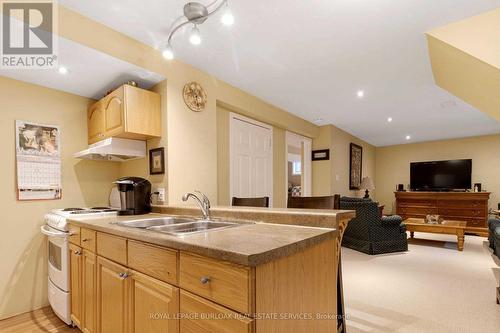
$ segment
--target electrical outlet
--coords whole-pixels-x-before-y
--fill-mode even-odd
[[[337,174],[335,177],[336,181],[339,181],[340,180],[340,176]]]
[[[165,188],[159,188],[157,189],[158,195],[158,201],[161,202],[165,202]]]

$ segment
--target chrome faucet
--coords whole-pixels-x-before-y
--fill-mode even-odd
[[[190,197],[191,198],[195,199],[199,206],[202,212],[203,218],[205,220],[210,220],[210,208],[211,206],[210,201],[206,195],[199,191],[195,191],[195,193],[188,192],[183,195],[182,198],[183,201],[187,201]]]

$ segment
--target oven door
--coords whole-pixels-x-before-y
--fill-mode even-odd
[[[48,272],[50,280],[60,289],[66,292],[69,290],[69,252],[68,238],[69,234],[65,232],[62,232],[47,225],[41,227],[42,233],[48,236]]]

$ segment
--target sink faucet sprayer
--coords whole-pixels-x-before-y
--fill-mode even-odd
[[[187,201],[190,197],[196,200],[202,212],[204,221],[205,220],[210,220],[210,202],[207,196],[201,192],[199,191],[195,191],[195,193],[188,192],[183,195],[182,198],[183,201]]]

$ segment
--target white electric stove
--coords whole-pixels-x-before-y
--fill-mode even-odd
[[[69,235],[69,228],[67,224],[67,220],[73,217],[84,218],[91,218],[117,215],[117,210],[107,207],[95,207],[91,208],[75,208],[55,209],[46,214],[44,219],[46,224],[41,227],[41,232],[48,236],[48,296],[51,306],[56,314],[68,325],[72,324],[70,317],[69,277],[69,245],[68,241]]]

